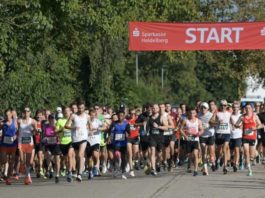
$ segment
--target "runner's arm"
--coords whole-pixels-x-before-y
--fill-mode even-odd
[[[73,113],[68,119],[64,127],[64,128],[68,129],[72,129],[72,125],[71,127],[74,117]]]
[[[182,136],[186,139],[187,139],[187,136],[184,131],[184,128],[186,124],[186,122],[187,121],[183,120],[180,127],[180,132]]]
[[[258,116],[255,114],[255,120],[257,128],[258,129],[262,129],[264,126],[261,122]]]
[[[198,136],[201,136],[204,132],[204,128],[203,128],[201,120],[198,120],[199,124],[199,128],[198,126],[199,129]]]

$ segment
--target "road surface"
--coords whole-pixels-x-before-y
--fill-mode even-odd
[[[129,178],[125,180],[114,178],[110,175],[95,178],[91,180],[84,179],[82,183],[72,182],[74,183],[67,183],[64,178],[60,178],[60,184],[55,184],[53,179],[49,180],[39,179],[33,178],[33,184],[29,186],[23,185],[22,180],[15,182],[11,186],[7,186],[3,183],[0,183],[0,198],[14,198],[18,197],[37,198],[61,198],[77,198],[81,197],[88,198],[92,197],[95,198],[117,198],[121,197],[126,198],[151,198],[160,197],[171,198],[176,197],[191,198],[195,197],[224,198],[228,197],[231,198],[265,198],[265,169],[263,165],[256,165],[253,169],[253,176],[251,177],[246,176],[246,170],[240,171],[236,173],[230,172],[226,175],[222,174],[221,170],[213,173],[211,171],[209,176],[202,176],[200,173],[198,177],[193,177],[192,174],[186,172],[184,168],[178,168],[172,173],[162,172],[156,177],[144,175],[142,171],[136,171],[136,178]]]

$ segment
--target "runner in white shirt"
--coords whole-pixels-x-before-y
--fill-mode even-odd
[[[214,141],[215,143],[215,136],[214,138],[215,132],[215,128],[210,125],[210,121],[213,115],[209,110],[209,106],[208,103],[204,102],[201,103],[199,118],[202,122],[202,127],[203,125],[204,132],[200,138],[200,142],[202,153],[202,158],[204,166],[203,171],[203,175],[208,175],[208,158],[207,160],[208,148],[210,153],[210,158],[213,168],[215,165],[215,146]]]
[[[24,110],[23,114],[23,118],[18,121],[19,132],[18,139],[18,147],[20,156],[20,160],[21,162],[20,166],[25,166],[26,172],[25,178],[24,180],[24,184],[27,185],[31,184],[32,182],[30,174],[31,167],[33,164],[33,160],[35,153],[34,145],[33,140],[33,133],[35,129],[36,131],[36,121],[30,117],[31,113],[30,109],[27,106]]]
[[[203,134],[203,130],[202,123],[196,116],[197,116],[196,110],[197,109],[193,108],[188,111],[188,118],[182,122],[181,129],[180,129],[182,134],[185,138],[187,141],[187,152],[189,156],[190,160],[192,156],[190,155],[192,154],[194,158],[194,171],[193,176],[197,176],[198,174],[199,154],[199,137]],[[188,164],[188,170],[190,167],[189,166]]]
[[[84,155],[87,144],[88,132],[88,125],[89,117],[85,112],[85,106],[84,102],[79,102],[78,105],[78,111],[76,114],[72,114],[68,120],[66,124],[65,128],[73,130],[72,131],[72,145],[75,150],[77,160],[79,167],[78,165],[78,170],[77,181],[81,182],[82,181],[82,177],[81,176],[84,169]]]
[[[89,174],[88,178],[92,180],[93,176],[100,176],[99,170],[100,164],[100,158],[99,154],[100,144],[100,131],[105,130],[106,130],[106,128],[100,120],[96,118],[96,111],[94,110],[90,110],[90,115],[89,126],[90,130],[88,136],[88,140],[87,138],[88,144],[86,150],[86,152],[87,158],[91,160],[92,162],[92,167],[89,167]],[[93,170],[92,168],[93,166]]]
[[[240,120],[242,115],[240,112],[240,107],[239,103],[233,103],[232,107],[233,111],[231,117],[231,127],[232,125],[231,134],[230,147],[231,153],[232,151],[234,155],[233,160],[233,168],[234,172],[237,172],[239,163],[240,151],[240,149],[242,145],[242,123],[238,123]]]
[[[223,163],[224,161],[223,172],[225,174],[227,174],[228,171],[226,167],[227,167],[227,162],[230,158],[230,154],[229,145],[230,139],[231,127],[230,123],[231,113],[226,110],[227,106],[227,101],[225,100],[221,100],[221,111],[214,114],[213,119],[215,119],[215,120],[217,124],[216,136],[217,154],[218,155],[217,164],[219,164],[222,155],[223,153]]]

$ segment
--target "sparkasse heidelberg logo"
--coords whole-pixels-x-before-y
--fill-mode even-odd
[[[265,36],[265,28],[264,26],[262,30],[261,28],[261,36]]]
[[[140,36],[140,32],[138,28],[136,26],[133,31],[133,37],[139,37]]]

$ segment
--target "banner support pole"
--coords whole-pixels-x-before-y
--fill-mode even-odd
[[[138,52],[136,52],[136,85],[138,85],[139,81],[139,75],[138,77],[139,73],[138,75],[139,71],[138,65],[139,67],[138,58]]]

